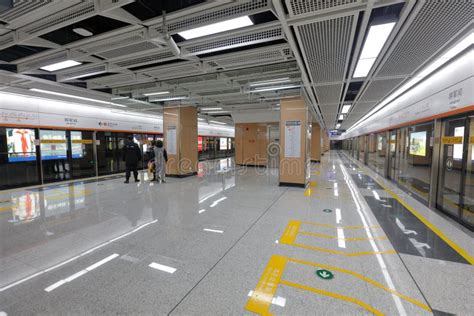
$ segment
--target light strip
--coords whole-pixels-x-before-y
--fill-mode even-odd
[[[208,122],[222,125],[227,125],[227,123],[216,121],[210,121]]]
[[[360,125],[375,113],[384,107],[404,93],[418,83],[423,79],[431,74],[467,48],[469,46],[474,44],[474,32],[471,32],[469,35],[448,51],[439,58],[425,68],[418,74],[394,92],[380,103],[374,108],[351,127],[346,131],[348,132],[352,131]]]
[[[156,263],[157,262],[153,262],[148,266],[151,268],[166,272],[172,274],[178,269],[171,267],[164,265]]]
[[[370,28],[366,39],[353,76],[355,78],[366,77],[370,71],[377,58],[386,42],[394,27],[396,23],[392,22],[388,23],[376,25],[372,25]]]
[[[258,92],[271,91],[278,90],[289,89],[298,88],[301,86],[297,85],[291,85],[287,86],[280,86],[264,88],[254,89],[256,90],[251,90],[248,92]]]
[[[161,102],[168,101],[179,100],[183,100],[189,98],[186,96],[178,96],[176,97],[161,98],[148,100],[151,102]]]
[[[159,95],[168,94],[171,92],[167,91],[160,91],[162,92],[157,92],[145,93],[142,95],[146,96],[150,96]]]
[[[351,104],[347,104],[349,105],[344,105],[341,112],[343,114],[347,114],[349,111],[351,107]]]
[[[30,88],[29,90],[33,92],[37,92],[41,93],[48,94],[65,97],[82,100],[87,101],[95,102],[103,104],[112,105],[119,107],[127,107],[124,105],[118,104],[106,101],[99,100],[88,98],[72,95],[46,90],[34,88]]]
[[[129,97],[125,96],[114,96],[116,97],[112,97],[111,100],[116,100],[129,99]]]
[[[217,110],[221,110],[224,108],[220,107],[209,107],[205,108],[200,108],[201,111],[210,111]]]
[[[248,26],[253,25],[253,23],[248,16],[241,17],[204,26],[181,32],[177,33],[182,37],[187,40],[214,34],[223,32]]]
[[[338,120],[340,121],[344,120],[344,115],[342,114],[340,114]]]
[[[105,70],[101,70],[103,71],[98,71],[87,73],[77,75],[73,76],[66,76],[65,75],[64,80],[70,80],[82,78],[97,75],[102,74],[108,72]]]
[[[65,61],[64,61],[52,64],[46,66],[40,67],[40,69],[52,72],[63,69],[69,68],[75,66],[80,65],[83,63],[72,60],[67,60]]]
[[[259,86],[271,84],[287,82],[291,80],[290,79],[289,77],[285,77],[286,78],[273,79],[271,80],[261,81],[248,84],[251,86]]]
[[[218,233],[224,233],[224,231],[220,230],[208,229],[207,228],[203,229],[204,231]]]

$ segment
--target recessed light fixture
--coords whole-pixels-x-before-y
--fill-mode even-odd
[[[340,117],[337,119],[341,121],[344,120],[344,115],[342,114],[338,116]]]
[[[290,81],[290,78],[288,77],[283,77],[285,78],[281,78],[269,80],[263,81],[255,82],[248,84],[251,86],[261,86],[265,85],[281,83]]]
[[[335,128],[336,126],[336,129],[339,129],[341,126],[341,124],[336,124]]]
[[[124,105],[118,104],[110,102],[99,100],[88,98],[72,95],[57,92],[46,90],[34,88],[30,88],[29,90],[33,92],[37,92],[47,94],[65,97],[77,99],[87,101],[95,102],[103,104],[111,105],[119,107],[127,107]]]
[[[75,66],[80,65],[83,63],[72,60],[67,60],[62,62],[56,63],[42,67],[40,67],[40,69],[45,70],[51,72],[63,69],[69,68]]]
[[[376,60],[386,42],[396,23],[397,22],[391,22],[383,24],[373,25],[370,28],[366,39],[353,76],[355,78],[366,77]]]
[[[94,35],[93,33],[83,28],[74,28],[73,31],[74,32],[79,35],[86,37],[89,37]]]
[[[204,111],[209,111],[222,110],[222,108],[220,107],[209,107],[205,108],[202,108],[199,110]]]
[[[189,30],[177,33],[182,37],[187,40],[204,36],[210,35],[227,31],[240,28],[247,26],[253,25],[253,23],[248,16],[241,17],[204,26]]]
[[[301,86],[297,85],[291,85],[287,86],[278,86],[265,88],[261,88],[253,90],[248,91],[250,92],[260,92],[269,91],[280,90],[289,89],[298,88]]]
[[[343,114],[347,114],[349,111],[351,107],[351,104],[346,104],[348,105],[344,105],[341,112]]]
[[[168,94],[171,92],[167,91],[160,91],[162,92],[157,92],[145,93],[142,95],[146,96],[150,96],[159,95]]]

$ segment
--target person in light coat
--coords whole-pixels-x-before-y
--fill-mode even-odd
[[[158,140],[154,149],[155,168],[156,176],[158,181],[165,182],[166,167],[167,157],[167,153],[163,146],[163,142],[160,140]]]

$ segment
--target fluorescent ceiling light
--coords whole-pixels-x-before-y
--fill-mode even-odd
[[[281,78],[269,80],[257,82],[251,83],[248,85],[253,86],[259,86],[271,84],[281,83],[290,81],[289,77],[284,77],[286,78]]]
[[[69,68],[75,66],[80,65],[83,63],[72,60],[67,60],[65,61],[49,65],[42,67],[40,67],[40,69],[45,70],[51,72],[63,69]]]
[[[77,34],[78,34],[85,37],[89,37],[93,35],[93,33],[83,28],[74,28],[73,31],[74,32]]]
[[[351,104],[347,104],[349,105],[344,105],[341,112],[343,114],[347,114],[349,111],[351,107]]]
[[[47,94],[65,97],[77,99],[87,101],[95,102],[103,104],[112,105],[119,107],[127,107],[124,105],[118,104],[106,101],[99,100],[88,98],[72,95],[45,90],[34,88],[30,88],[29,90],[33,92],[37,92]]]
[[[159,95],[168,94],[171,92],[167,91],[160,91],[162,92],[157,92],[145,93],[142,95],[146,96],[150,96]]]
[[[73,76],[68,76],[64,77],[64,80],[70,80],[82,78],[97,75],[102,74],[108,72],[105,70],[100,70],[102,71],[98,71],[86,73],[80,74]]]
[[[410,80],[403,85],[380,103],[368,113],[346,131],[349,132],[356,128],[370,117],[379,110],[384,107],[404,93],[411,88],[417,84],[426,77],[430,75],[446,63],[470,46],[474,44],[474,32],[472,32],[444,54],[422,70],[421,72],[417,74]]]
[[[338,116],[340,117],[337,119],[341,121],[344,120],[344,115],[342,114]]]
[[[396,23],[395,21],[390,23],[380,24],[371,26],[366,39],[353,76],[355,78],[366,77],[376,60],[387,40]]]
[[[253,25],[253,23],[248,16],[243,16],[245,17],[241,17],[204,26],[189,30],[177,33],[182,37],[187,40],[200,37],[209,35],[223,32],[248,26]]]
[[[223,109],[220,107],[208,107],[206,108],[202,108],[199,110],[206,111],[221,110]]]
[[[222,111],[212,111],[206,113],[208,114],[218,114],[229,113],[229,111],[224,110]]]
[[[227,123],[216,121],[208,121],[211,123],[219,124],[223,125],[227,125]]]
[[[336,129],[339,129],[341,126],[341,124],[336,124]]]
[[[116,97],[112,97],[111,100],[116,100],[129,99],[129,97],[125,96],[114,96]]]
[[[254,89],[256,90],[252,90],[249,92],[262,92],[267,91],[280,90],[287,89],[298,88],[301,86],[297,85],[292,85],[288,86],[280,86],[264,88]]]
[[[176,97],[159,98],[150,100],[150,102],[161,102],[165,101],[182,100],[187,99],[187,97],[185,96],[178,96]]]
[[[202,118],[198,118],[198,121],[204,121],[206,120]]]

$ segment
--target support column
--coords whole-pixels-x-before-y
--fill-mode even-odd
[[[164,145],[168,155],[168,160],[166,173],[168,176],[181,177],[191,176],[197,174],[198,153],[197,144],[198,131],[197,122],[197,111],[195,107],[177,107],[173,108],[165,108],[163,114],[164,136]]]
[[[311,121],[309,121],[309,116],[308,109],[303,98],[281,99],[280,114],[280,144],[281,148],[280,153],[279,184],[289,186],[306,187],[310,173],[310,141]]]
[[[318,123],[314,122],[312,123],[311,144],[311,161],[314,162],[320,162],[321,158],[321,129]]]
[[[235,125],[235,138],[236,150],[235,161],[237,165],[254,166],[267,166],[268,162],[267,146],[268,146],[268,123],[239,123]]]

